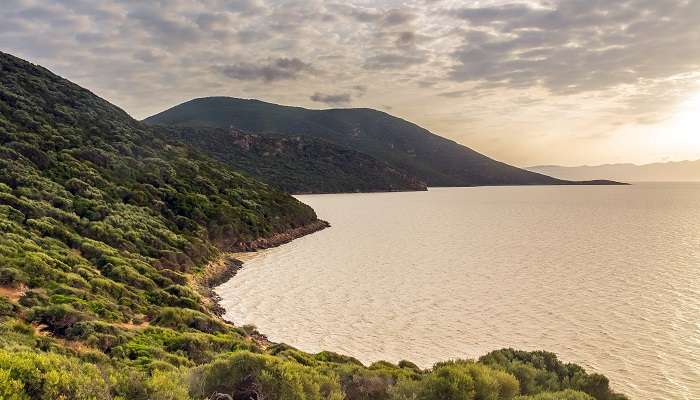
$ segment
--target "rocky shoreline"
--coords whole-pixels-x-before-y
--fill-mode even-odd
[[[317,220],[309,224],[282,232],[265,238],[260,238],[246,242],[238,242],[230,251],[222,253],[217,259],[208,263],[201,272],[193,276],[190,283],[202,297],[205,304],[214,315],[222,319],[226,310],[220,305],[221,297],[215,292],[214,288],[226,282],[235,276],[239,269],[243,266],[243,262],[238,258],[241,253],[252,252],[264,249],[276,247],[296,239],[324,229],[331,226],[327,221]],[[223,320],[228,324],[232,322]]]
[[[321,220],[317,220],[309,224],[295,228],[264,238],[259,238],[255,240],[246,242],[238,242],[234,247],[233,252],[246,252],[275,247],[292,241],[293,240],[321,230],[322,230],[331,226],[328,222]]]

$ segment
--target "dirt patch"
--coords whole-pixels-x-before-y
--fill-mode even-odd
[[[122,329],[131,330],[141,329],[146,328],[150,326],[150,322],[148,321],[142,321],[144,322],[136,323],[136,324],[132,322],[126,323],[116,323],[112,324],[112,325]]]
[[[17,287],[12,287],[0,286],[0,296],[6,297],[11,301],[16,303],[26,292],[27,288],[23,286]]]

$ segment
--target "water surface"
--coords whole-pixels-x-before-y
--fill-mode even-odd
[[[636,399],[700,399],[700,184],[641,184],[622,187],[501,187],[433,189],[428,192],[299,196],[300,200],[312,206],[333,227],[254,256],[233,280],[219,288],[228,319],[240,324],[253,323],[273,341],[282,341],[309,352],[330,350],[354,356],[367,363],[381,359],[392,361],[409,359],[424,367],[448,358],[475,358],[497,348],[544,349],[558,353],[563,360],[579,363],[610,378],[614,388]]]

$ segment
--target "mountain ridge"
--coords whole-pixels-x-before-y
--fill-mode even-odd
[[[490,158],[454,141],[435,134],[411,122],[391,115],[385,112],[368,108],[333,108],[320,110],[269,103],[259,100],[218,96],[192,99],[143,120],[146,124],[182,127],[203,127],[234,128],[249,133],[265,135],[275,134],[312,136],[371,156],[425,182],[430,186],[538,185],[600,184],[604,182],[569,182],[524,170]]]
[[[160,126],[157,128],[174,138],[183,141],[218,160],[257,179],[293,194],[358,192],[421,191],[427,190],[425,183],[370,156],[353,150],[338,146],[325,140],[307,136],[295,135],[263,135],[246,133],[233,129],[198,127],[174,127]]]
[[[613,163],[597,165],[568,166],[550,165],[542,165],[529,167],[526,169],[536,172],[548,174],[563,179],[593,179],[604,176],[610,179],[632,182],[693,182],[700,181],[700,160],[684,160],[680,161],[661,162],[645,164],[623,163]]]

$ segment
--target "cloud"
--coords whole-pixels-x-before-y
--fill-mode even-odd
[[[349,18],[357,22],[366,23],[376,22],[382,19],[382,13],[378,10],[350,4],[331,3],[330,9],[338,14]]]
[[[414,46],[416,41],[416,36],[415,32],[409,31],[399,32],[397,39],[396,37],[395,44],[399,47],[401,47]]]
[[[473,92],[466,90],[456,90],[454,91],[450,91],[438,93],[439,96],[450,98],[460,98],[468,94]]]
[[[261,1],[255,0],[230,0],[225,2],[224,3],[224,8],[229,11],[245,15],[249,15],[258,14],[264,12],[266,8]]]
[[[422,57],[416,55],[397,53],[385,53],[372,56],[366,59],[364,66],[366,69],[373,70],[396,69],[405,68],[424,63],[426,60]]]
[[[289,80],[296,79],[303,74],[314,70],[311,65],[302,61],[297,58],[279,58],[259,64],[245,62],[229,65],[220,66],[216,67],[222,74],[229,78],[239,80],[248,81],[261,80],[265,82],[270,82],[282,80]]]
[[[202,38],[202,32],[194,20],[177,15],[173,16],[165,13],[161,13],[158,9],[150,7],[144,7],[128,12],[127,16],[127,20],[134,25],[153,42],[167,47],[180,48],[186,44],[197,42]]]
[[[700,30],[697,23],[700,19],[700,2],[676,0],[639,0],[617,1],[563,0],[549,3],[547,7],[521,4],[451,10],[450,15],[465,22],[462,45],[452,54],[454,62],[448,76],[455,81],[481,81],[499,86],[520,88],[541,86],[556,94],[571,94],[608,89],[621,85],[638,83],[646,79],[660,79],[700,68]]]
[[[375,23],[381,28],[387,28],[400,26],[410,23],[418,18],[418,15],[411,10],[394,8],[388,10],[379,8],[369,8],[351,4],[331,4],[330,9],[338,14],[349,18],[357,22],[366,23]]]
[[[352,86],[352,90],[356,91],[358,95],[359,96],[360,96],[364,95],[367,91],[368,89],[366,85],[358,84],[359,85],[354,85]]]
[[[350,93],[324,94],[317,92],[310,96],[310,98],[312,101],[334,106],[342,105],[346,105],[350,103],[352,98]]]
[[[381,25],[385,27],[391,27],[406,24],[416,19],[418,17],[414,14],[406,10],[398,9],[394,9],[387,12],[383,16],[381,20]]]
[[[462,133],[482,131],[492,135],[512,133],[523,141],[552,126],[567,127],[580,120],[578,127],[608,134],[611,124],[652,123],[671,116],[678,104],[700,88],[700,0],[485,0],[481,1],[381,0],[376,1],[274,0],[161,0],[148,2],[132,0],[3,0],[0,9],[0,49],[40,64],[90,89],[141,118],[191,98],[214,95],[260,98],[284,104],[355,104],[366,106],[392,105],[395,112],[457,140],[479,136]],[[540,102],[521,102],[522,96],[537,98]],[[525,123],[532,134],[519,136]],[[474,144],[489,149],[487,141]],[[427,102],[435,102],[435,107],[425,108]]]

